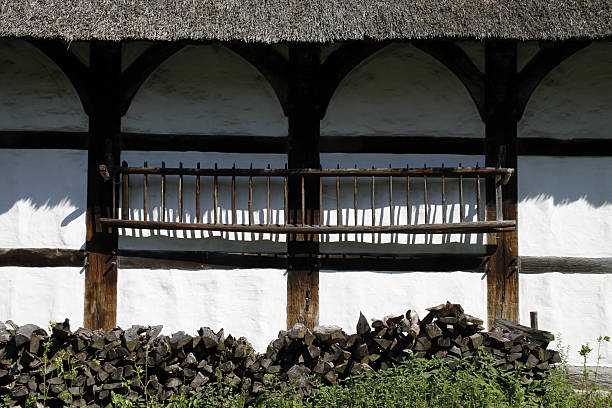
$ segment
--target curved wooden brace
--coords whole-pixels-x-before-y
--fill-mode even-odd
[[[75,54],[68,48],[66,44],[59,40],[50,40],[34,39],[32,38],[27,41],[53,61],[69,80],[73,86],[78,95],[84,110],[88,116],[91,112],[91,100],[89,86],[89,70],[87,66],[81,62]]]
[[[368,43],[354,42],[343,45],[337,50],[331,53],[322,65],[320,71],[320,82],[318,112],[321,120],[325,115],[330,102],[336,90],[342,81],[349,73],[370,56],[379,51],[391,43],[387,42],[374,42]]]
[[[134,97],[142,85],[152,72],[153,72],[165,61],[188,44],[187,42],[180,41],[176,42],[170,42],[156,43],[143,52],[122,74],[122,88],[120,112],[122,116],[126,114]]]
[[[471,96],[483,121],[485,117],[485,76],[476,66],[463,50],[457,45],[448,41],[414,41],[413,45],[431,56],[440,62],[456,75],[465,87]]]
[[[269,45],[262,44],[235,42],[222,43],[221,44],[244,59],[256,68],[266,79],[272,87],[286,116],[289,114],[289,74],[288,61],[284,58],[282,54]]]
[[[544,78],[556,67],[562,62],[591,43],[588,41],[567,41],[569,42],[556,43],[549,47],[541,48],[537,53],[525,66],[518,75],[518,95],[517,120],[521,119],[526,108],[527,104],[535,90]]]

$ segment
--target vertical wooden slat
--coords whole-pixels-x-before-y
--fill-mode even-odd
[[[499,221],[503,220],[503,206],[502,183],[502,179],[501,175],[495,175],[495,195],[496,203],[495,201],[496,211],[496,220]]]
[[[267,194],[267,216],[266,218],[267,222],[268,226],[271,222],[271,191],[270,193],[271,187],[270,183],[271,181],[270,176],[267,176],[266,182]],[[270,164],[268,164],[266,168],[270,169]]]
[[[200,180],[200,175],[196,176],[196,221],[197,223],[201,222],[201,198],[200,187],[201,189]],[[200,162],[198,162],[197,165],[197,169],[200,169]]]
[[[303,175],[301,178],[301,224],[305,226],[306,220],[306,206],[305,185],[305,179]]]
[[[446,189],[445,176],[443,175],[441,176],[442,202],[442,218],[443,218],[442,222],[446,224],[447,216],[447,210],[446,193]],[[443,163],[441,167],[444,167]]]
[[[286,175],[284,178],[283,188],[284,192],[284,224],[287,225],[289,224],[289,213],[288,204],[289,206],[288,199],[288,178]],[[287,164],[285,164],[285,169],[287,169]]]
[[[407,209],[407,224],[410,225],[411,223],[411,217],[410,192],[410,176],[406,176],[406,189]],[[408,164],[406,166],[408,169]]]
[[[178,188],[178,218],[179,222],[183,222],[183,175],[179,173]],[[182,169],[183,167],[183,163],[179,161],[179,168]]]
[[[336,216],[336,225],[341,225],[341,221],[340,200],[340,177],[336,175],[336,211],[337,209]],[[339,164],[337,164],[337,168],[339,169]],[[340,233],[340,237],[341,239],[341,235]]]
[[[429,223],[428,217],[429,213],[428,202],[428,195],[427,180],[427,176],[425,175],[423,176],[424,186],[424,210],[425,220],[425,224]]]
[[[480,175],[477,175],[476,179],[477,183],[477,201],[476,205],[477,213],[477,218],[478,222],[483,220],[482,215],[482,207],[481,186],[481,180]],[[478,168],[478,164],[477,162],[476,168]]]
[[[375,178],[373,175],[371,178],[371,225],[374,226],[375,224]]]
[[[323,218],[323,179],[320,175],[318,178],[319,182],[319,207],[318,222],[319,226],[322,226],[324,221]],[[322,169],[322,167],[319,168]]]
[[[253,225],[253,177],[249,175],[249,188],[248,209],[248,221],[249,225]],[[253,165],[251,162],[250,167],[251,171],[253,169]]]
[[[148,178],[147,174],[143,174],[143,217],[144,221],[148,221]],[[148,166],[148,164],[146,160],[143,165],[146,169]]]
[[[213,179],[213,195],[214,217],[214,224],[218,224],[218,177],[216,174]],[[218,167],[216,162],[214,165],[216,171]]]
[[[464,222],[465,220],[465,213],[464,198],[463,181],[463,177],[461,174],[459,177],[459,191],[460,211],[460,222]],[[459,165],[460,169],[461,167],[461,162]]]
[[[166,215],[165,217],[166,209],[166,191],[165,180],[165,176],[163,173],[161,176],[161,217],[162,222],[166,222]],[[161,167],[165,169],[165,163],[166,162],[162,161]]]
[[[358,225],[358,183],[357,176],[354,176],[354,204],[354,226]],[[357,168],[357,166],[355,163],[355,168]]]
[[[121,207],[122,217],[120,217],[124,220],[129,220],[129,213],[130,209],[129,204],[129,174],[122,173],[122,203]],[[128,166],[127,162],[123,160],[122,165],[123,168],[127,168]]]
[[[231,216],[232,224],[236,224],[236,176],[232,174],[231,181]],[[235,169],[235,162],[232,167],[232,169]]]
[[[389,175],[389,197],[390,217],[390,225],[394,225],[394,216],[393,195],[393,177]],[[393,239],[395,234],[391,234],[391,238]],[[391,168],[391,164],[389,164],[389,168]]]

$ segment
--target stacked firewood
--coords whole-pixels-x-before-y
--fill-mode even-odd
[[[361,314],[357,326],[357,333],[349,335],[337,327],[327,326],[311,330],[299,324],[287,331],[281,331],[277,339],[271,342],[264,354],[258,354],[245,338],[237,338],[202,327],[194,337],[181,332],[167,336],[161,335],[162,326],[149,327],[135,326],[126,330],[118,328],[107,331],[82,329],[71,332],[67,321],[54,325],[51,336],[35,325],[18,326],[9,321],[7,326],[0,322],[0,400],[6,399],[9,405],[23,406],[28,399],[51,406],[107,405],[113,391],[134,398],[145,394],[164,399],[180,392],[202,392],[212,384],[222,393],[245,392],[251,400],[275,378],[292,381],[299,393],[311,393],[313,376],[325,384],[336,384],[342,379],[358,373],[382,370],[413,356],[445,358],[451,366],[458,364],[459,358],[472,356],[480,346],[495,358],[495,365],[504,370],[524,369],[525,381],[529,381],[561,360],[557,352],[545,349],[553,335],[501,320],[496,321],[497,328],[490,332],[483,332],[482,320],[465,314],[460,305],[447,303],[428,309],[429,313],[421,321],[415,311],[370,322]]]

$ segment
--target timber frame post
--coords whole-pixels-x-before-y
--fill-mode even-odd
[[[318,107],[318,81],[320,65],[320,51],[317,46],[307,45],[291,45],[289,52],[289,108],[288,117],[289,129],[287,145],[288,163],[289,168],[320,168],[319,146],[320,126]],[[319,262],[317,258],[319,251],[318,237],[313,235],[289,234],[287,238],[287,328],[292,327],[296,323],[302,323],[311,329],[318,324],[319,312]],[[318,223],[320,215],[319,188],[319,180],[311,177],[289,177],[289,223],[311,225]]]
[[[492,41],[485,44],[486,76],[485,85],[486,113],[485,117],[486,147],[485,158],[486,166],[517,168],[518,79],[517,70],[517,43],[512,41]],[[487,304],[488,326],[492,327],[495,318],[502,318],[515,322],[519,321],[519,283],[520,261],[518,250],[518,175],[516,172],[506,185],[502,187],[503,205],[503,220],[517,220],[517,227],[512,231],[489,235],[489,241],[495,239],[497,246],[490,258],[487,270]],[[487,219],[495,219],[495,184],[488,180],[486,185]]]
[[[108,330],[116,325],[117,299],[117,261],[118,235],[116,229],[102,228],[98,219],[111,215],[118,202],[113,202],[113,181],[103,181],[98,169],[99,164],[118,165],[120,158],[120,146],[119,142],[121,127],[120,97],[121,93],[121,43],[92,41],[90,52],[90,93],[92,104],[89,121],[88,165],[87,184],[87,221],[86,246],[88,257],[85,281],[84,326],[91,329],[101,328]]]

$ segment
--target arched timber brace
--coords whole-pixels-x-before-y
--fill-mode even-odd
[[[430,55],[448,68],[463,84],[471,96],[483,121],[485,117],[485,86],[484,75],[476,66],[461,48],[455,44],[449,41],[414,41],[413,45],[423,51]]]
[[[289,111],[288,164],[289,168],[320,168],[319,148],[320,126],[319,114],[317,110],[318,94],[318,78],[320,50],[318,46],[308,45],[291,45],[289,65]],[[291,327],[296,323],[302,323],[311,328],[318,324],[319,298],[319,267],[317,259],[319,248],[319,243],[314,235],[290,234],[287,243],[288,256],[287,263],[288,270],[287,279],[287,326]],[[289,178],[289,222],[295,224],[318,224],[320,215],[319,188],[319,179],[295,176]]]
[[[92,102],[89,92],[89,70],[69,48],[67,44],[59,40],[52,40],[31,39],[27,40],[54,62],[57,66],[66,76],[73,86],[78,95],[84,110],[86,114],[90,115]]]
[[[126,115],[132,100],[142,85],[152,72],[153,72],[165,61],[177,52],[186,46],[187,42],[164,42],[154,44],[137,57],[135,61],[123,72],[121,79],[121,88],[122,88],[120,109],[121,115]]]
[[[236,42],[222,43],[227,48],[234,52],[254,66],[268,82],[273,89],[277,97],[285,115],[288,116],[290,111],[289,104],[289,87],[288,78],[289,64],[283,56],[270,45]]]
[[[101,227],[99,219],[117,211],[117,203],[113,201],[112,181],[106,181],[99,175],[98,166],[102,163],[119,165],[120,153],[119,142],[121,123],[120,101],[121,97],[121,44],[117,43],[93,41],[90,50],[90,92],[92,104],[89,119],[88,171],[87,180],[87,219],[86,246],[88,256],[85,283],[84,326],[92,329],[103,328],[108,330],[116,325],[117,291],[117,260],[118,238],[116,230]]]
[[[519,84],[518,93],[517,120],[521,119],[530,98],[537,87],[548,74],[563,61],[590,44],[588,41],[569,41],[561,43],[555,43],[541,48],[538,52],[525,66],[518,75],[518,80]]]
[[[485,46],[486,81],[486,114],[485,119],[486,145],[485,166],[517,168],[517,108],[518,100],[517,65],[517,42],[487,42]],[[495,251],[490,257],[487,272],[487,299],[488,323],[491,328],[495,318],[503,318],[517,323],[519,318],[519,281],[520,261],[518,251],[518,227],[513,231],[489,235],[488,241],[496,240],[497,244]],[[517,220],[518,176],[516,172],[506,185],[502,186],[503,208],[503,220]],[[495,190],[498,182],[486,181],[487,219],[495,219],[496,199]]]
[[[366,43],[358,42],[344,44],[337,50],[331,53],[322,65],[320,72],[320,77],[318,103],[317,107],[321,120],[325,115],[332,97],[343,79],[355,68],[366,59],[390,44],[389,42],[370,42]]]

